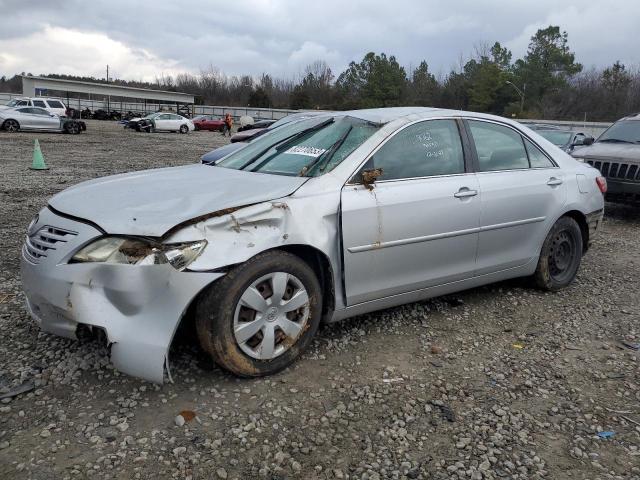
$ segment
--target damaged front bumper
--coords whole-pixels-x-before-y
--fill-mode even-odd
[[[168,264],[140,266],[98,263],[68,264],[69,258],[81,247],[104,234],[96,227],[58,215],[46,208],[40,212],[38,220],[31,226],[21,257],[22,280],[29,312],[44,331],[69,338],[76,338],[76,330],[80,324],[103,329],[111,346],[111,359],[115,367],[122,372],[158,383],[163,383],[166,368],[168,374],[168,351],[176,329],[192,300],[204,288],[225,273],[197,272],[180,272]]]

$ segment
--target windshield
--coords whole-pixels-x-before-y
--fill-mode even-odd
[[[379,129],[381,125],[348,116],[338,117],[323,116],[284,125],[267,135],[261,136],[240,150],[221,160],[216,166],[265,173],[293,176],[318,176],[330,171]]]
[[[160,114],[158,113],[154,113],[147,115],[144,117],[143,118],[147,119],[151,119],[157,116],[158,115]]]
[[[570,140],[571,136],[571,132],[560,131],[552,130],[538,130],[537,133],[552,143],[557,146],[562,146],[567,144]]]
[[[10,101],[5,105],[9,107],[14,107],[18,105],[19,104],[19,100],[15,100],[15,99]]]
[[[619,121],[615,123],[598,138],[597,142],[608,142],[631,143],[640,143],[640,121],[627,120],[625,121]]]

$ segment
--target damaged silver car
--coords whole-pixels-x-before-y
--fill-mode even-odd
[[[43,330],[74,339],[80,325],[105,332],[113,364],[121,371],[159,383],[169,375],[169,348],[179,324],[193,311],[198,341],[218,365],[242,377],[272,374],[291,364],[309,344],[320,324],[514,277],[529,276],[538,287],[554,291],[570,284],[602,219],[605,182],[596,169],[576,161],[531,130],[507,119],[487,115],[426,108],[391,108],[325,114],[280,127],[211,165],[201,164],[123,174],[82,183],[55,195],[30,224],[22,255],[22,274],[28,309]]]

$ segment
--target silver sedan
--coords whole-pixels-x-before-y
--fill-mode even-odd
[[[85,182],[54,196],[30,225],[22,254],[22,276],[29,311],[44,331],[73,338],[79,328],[103,332],[111,348],[111,359],[119,370],[160,383],[169,373],[169,348],[180,322],[195,329],[202,347],[220,366],[242,377],[272,374],[291,364],[309,344],[320,324],[515,277],[530,277],[533,286],[552,291],[568,286],[576,276],[581,260],[601,222],[606,183],[596,169],[578,162],[534,132],[510,120],[489,115],[425,108],[393,108],[332,113],[285,125],[261,137],[212,166],[202,164],[132,173]]]
[[[0,129],[10,132],[15,132],[19,130],[37,130],[64,131],[68,133],[80,133],[81,129],[81,123],[73,120],[63,118],[42,108],[36,107],[19,107],[0,110]]]

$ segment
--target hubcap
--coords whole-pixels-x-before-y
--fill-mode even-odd
[[[549,255],[549,271],[551,276],[555,279],[561,281],[570,271],[575,255],[575,240],[569,232],[565,231],[560,231],[553,238]]]
[[[17,124],[15,121],[9,120],[11,121],[8,121],[6,126],[6,130],[10,132],[13,132],[17,130]]]
[[[309,318],[310,311],[308,294],[301,281],[293,275],[285,272],[273,272],[257,279],[242,294],[235,309],[233,328],[236,342],[243,352],[253,358],[261,360],[269,360],[277,357],[289,349],[297,340],[304,330]]]

